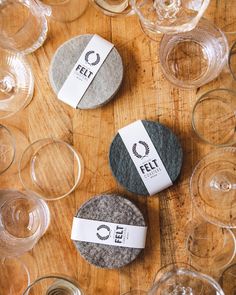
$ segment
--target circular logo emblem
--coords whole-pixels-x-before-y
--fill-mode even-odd
[[[100,61],[100,56],[97,52],[96,54],[95,51],[88,51],[85,55],[85,60],[89,65],[93,66],[97,65]]]
[[[99,239],[102,240],[106,240],[108,239],[110,235],[110,231],[111,231],[109,227],[106,225],[102,225],[98,226],[97,230],[97,234],[96,234]]]
[[[134,144],[132,148],[132,151],[135,156],[140,159],[142,159],[146,157],[149,153],[150,151],[149,147],[147,143],[143,141],[139,141],[139,142]]]

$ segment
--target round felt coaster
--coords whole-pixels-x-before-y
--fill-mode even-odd
[[[99,107],[110,101],[117,92],[121,84],[123,77],[123,65],[121,57],[116,48],[113,47],[91,83],[76,108],[83,109],[90,109]],[[81,35],[67,41],[58,48],[52,59],[49,71],[49,80],[54,91],[57,95],[74,66],[89,42],[93,35]]]
[[[94,197],[84,204],[82,206],[79,210],[76,216],[85,219],[97,220],[102,221],[121,224],[141,226],[145,226],[144,217],[138,208],[131,202],[127,199],[118,195],[103,194]],[[142,249],[114,246],[78,241],[74,241],[75,245],[83,257],[90,263],[98,267],[105,268],[119,268],[124,266],[133,261],[138,255]]]
[[[161,159],[170,178],[173,183],[177,178],[179,176],[182,165],[183,155],[182,149],[178,139],[174,133],[167,127],[159,123],[151,121],[141,120],[151,140]],[[149,194],[128,152],[118,132],[111,144],[110,149],[109,156],[110,166],[113,174],[119,183],[129,191],[139,195],[149,195]]]

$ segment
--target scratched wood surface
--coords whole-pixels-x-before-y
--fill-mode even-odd
[[[86,295],[97,295],[104,294],[115,295],[122,294],[132,289],[140,289],[147,290],[151,285],[157,270],[166,264],[178,261],[191,263],[186,250],[184,228],[194,214],[189,195],[189,178],[195,163],[214,148],[199,141],[191,130],[191,110],[198,96],[208,90],[218,87],[236,87],[228,72],[224,71],[218,79],[196,90],[184,90],[176,88],[167,81],[161,71],[158,53],[159,43],[153,42],[144,35],[135,16],[112,18],[89,6],[85,13],[76,21],[68,23],[49,22],[50,26],[48,37],[44,45],[29,57],[35,77],[35,87],[34,98],[28,107],[10,119],[0,122],[14,126],[24,134],[26,139],[18,142],[18,150],[23,149],[26,143],[50,136],[62,139],[73,145],[82,154],[85,164],[85,174],[82,184],[68,197],[62,200],[49,203],[52,218],[50,228],[26,258],[30,266],[32,278],[49,273],[62,273],[77,279]],[[94,195],[105,191],[125,193],[140,209],[144,214],[149,227],[146,248],[134,263],[118,270],[105,270],[94,267],[81,258],[70,239],[72,220],[76,211],[83,203]],[[179,136],[184,152],[184,162],[180,178],[175,185],[153,197],[141,197],[125,192],[114,180],[108,164],[108,151],[112,139],[117,129],[137,119],[147,119],[157,121],[168,126]],[[100,109],[84,111],[75,110],[57,100],[49,84],[48,71],[50,61],[56,49],[69,38],[85,33],[96,33],[114,43],[123,58],[125,73],[122,87],[112,102]],[[236,1],[222,1],[212,0],[205,16],[224,28],[233,28],[236,21]],[[21,188],[15,163],[0,179],[1,188]],[[236,34],[228,34],[230,42],[236,39]]]

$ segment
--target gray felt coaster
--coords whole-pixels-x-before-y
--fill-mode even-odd
[[[173,183],[176,180],[180,173],[183,157],[182,149],[180,144],[175,134],[167,127],[156,122],[142,120],[142,122],[153,143],[153,144],[159,155]],[[123,186],[129,191],[141,195],[149,195],[149,194],[133,162],[118,132],[110,147],[109,157],[110,165],[113,174],[119,183]]]
[[[83,109],[90,109],[99,107],[110,101],[117,92],[121,84],[123,77],[123,66],[121,57],[116,48],[114,46],[113,48],[100,68],[83,97],[78,104],[76,108]],[[58,48],[52,59],[49,71],[49,80],[54,91],[57,95],[69,74],[80,56],[93,35],[81,35],[67,41]]]
[[[103,194],[105,195],[99,195],[86,202],[79,210],[76,216],[82,218],[123,224],[141,226],[145,226],[145,223],[143,215],[135,205],[127,199],[117,195]],[[120,268],[133,261],[137,257],[141,250],[141,249],[113,246],[77,241],[74,242],[81,255],[90,263],[102,268]]]

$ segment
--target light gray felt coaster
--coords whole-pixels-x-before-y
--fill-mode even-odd
[[[121,85],[123,77],[123,66],[121,57],[116,48],[113,47],[91,83],[89,87],[76,107],[80,109],[90,109],[99,107],[109,102],[117,92]],[[81,35],[67,41],[58,48],[52,59],[49,71],[49,80],[54,91],[57,95],[75,64],[93,35]]]
[[[89,219],[122,224],[141,226],[145,226],[144,217],[138,208],[131,202],[127,199],[118,195],[102,194],[104,195],[99,195],[93,198],[81,206],[76,216],[85,219]],[[74,242],[81,255],[90,263],[98,267],[105,268],[119,268],[124,266],[133,261],[137,257],[141,250],[141,249],[121,247],[77,241]]]
[[[172,182],[174,182],[177,178],[179,176],[182,165],[183,155],[182,148],[177,137],[170,129],[163,125],[159,123],[151,121],[142,120],[142,122],[153,143],[153,144],[159,155],[163,163]],[[129,191],[139,195],[149,195],[149,194],[128,152],[118,132],[111,144],[110,149],[109,156],[110,166],[113,174],[119,183],[123,186]]]

